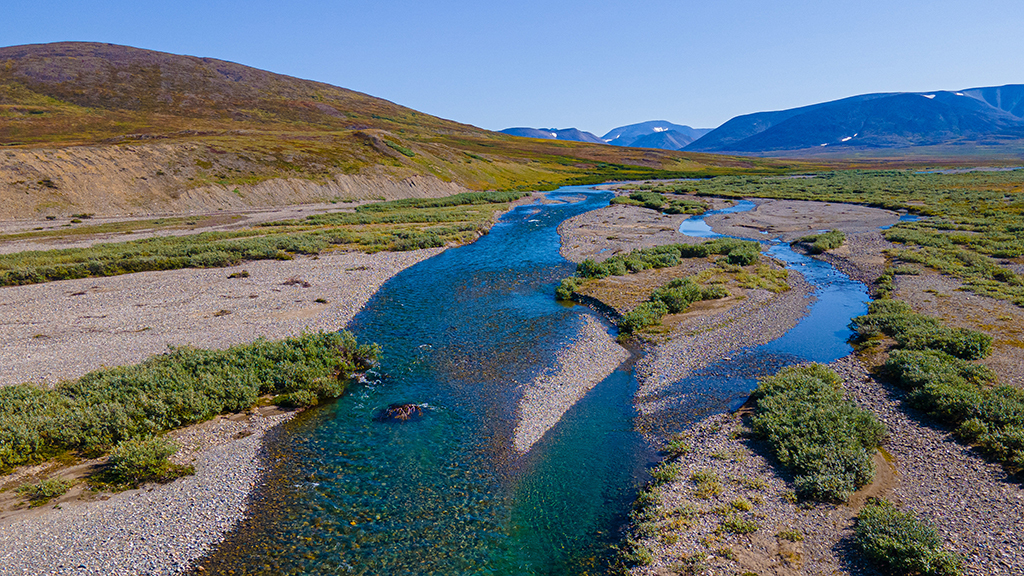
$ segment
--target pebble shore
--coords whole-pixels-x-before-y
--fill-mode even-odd
[[[252,262],[234,268],[143,273],[0,289],[0,321],[6,324],[0,362],[5,368],[1,384],[14,384],[32,380],[45,383],[78,376],[99,367],[134,363],[165,350],[169,344],[221,348],[263,337],[278,339],[307,330],[335,330],[346,325],[384,282],[402,270],[444,249],[396,253],[338,253],[283,262]],[[16,515],[0,520],[0,575],[170,575],[188,570],[245,515],[249,496],[261,473],[259,453],[263,437],[270,429],[291,417],[290,413],[264,416],[257,413],[213,420],[175,433],[184,448],[173,458],[180,463],[194,463],[196,474],[172,482],[114,495],[107,500],[68,503],[22,519]],[[229,273],[248,270],[249,278],[227,279]],[[34,338],[32,334],[46,332],[47,338]],[[231,310],[229,314],[216,315],[217,310]]]
[[[947,547],[966,559],[967,574],[978,576],[1008,576],[1024,573],[1024,491],[997,465],[985,461],[970,448],[956,442],[950,433],[902,403],[904,392],[871,377],[857,357],[852,354],[829,365],[843,378],[848,398],[874,412],[890,432],[883,446],[887,458],[876,458],[876,480],[844,505],[816,504],[804,508],[793,503],[786,472],[775,463],[766,444],[754,437],[739,414],[721,414],[699,421],[684,434],[691,451],[677,460],[681,468],[677,479],[656,489],[661,501],[657,508],[663,530],[641,540],[655,555],[652,564],[632,569],[633,576],[658,576],[701,553],[706,556],[703,562],[709,575],[731,575],[749,570],[763,575],[838,574],[881,576],[860,558],[853,541],[853,524],[858,509],[868,495],[883,496],[935,524]],[[722,494],[703,499],[696,496],[692,473],[704,470],[715,471],[723,487]],[[756,521],[758,530],[749,536],[715,532],[728,513]],[[678,509],[690,505],[698,514],[688,525],[672,524]],[[730,505],[740,497],[753,504],[750,512],[739,512]],[[785,531],[798,531],[803,540],[791,541],[778,535]]]
[[[563,345],[556,354],[558,364],[538,376],[526,386],[518,408],[517,423],[513,437],[513,446],[518,453],[525,453],[552,428],[573,405],[585,396],[587,392],[604,379],[629,358],[630,353],[613,339],[599,320],[590,314],[582,315],[577,334]]]

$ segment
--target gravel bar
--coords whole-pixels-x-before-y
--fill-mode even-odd
[[[278,339],[310,330],[336,330],[346,325],[384,282],[402,270],[443,251],[434,249],[396,253],[337,253],[282,262],[261,261],[230,268],[152,272],[105,278],[93,278],[0,289],[0,321],[5,327],[0,348],[1,384],[33,381],[47,384],[81,375],[97,368],[135,363],[166,350],[168,345],[221,348],[262,338]],[[186,571],[244,517],[250,493],[262,473],[259,455],[263,435],[292,414],[252,414],[216,419],[175,433],[183,447],[174,459],[195,465],[196,474],[167,484],[117,494],[106,500],[68,502],[23,516],[15,514],[0,519],[0,575],[166,575]],[[226,278],[244,269],[250,273],[247,278]]]

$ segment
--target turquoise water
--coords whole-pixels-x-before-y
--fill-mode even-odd
[[[559,305],[552,296],[557,282],[576,268],[559,256],[558,224],[569,217],[607,205],[611,194],[584,187],[567,187],[547,195],[555,203],[518,207],[475,244],[450,250],[406,270],[387,282],[350,326],[361,341],[378,341],[385,349],[379,371],[338,401],[298,416],[269,443],[265,457],[271,468],[248,517],[216,552],[201,562],[208,574],[419,574],[564,575],[605,574],[636,494],[656,456],[635,430],[633,400],[637,385],[630,366],[623,366],[594,388],[524,456],[511,451],[511,437],[523,384],[554,364],[554,353],[575,333],[588,308]],[[864,288],[821,263],[776,244],[769,251],[806,274],[820,289],[808,317],[790,333],[769,345],[744,351],[670,387],[675,408],[665,421],[683,427],[695,417],[735,407],[748,396],[757,376],[805,359],[827,362],[848,352],[846,322],[864,310]],[[373,416],[388,404],[411,402],[425,406],[424,418],[404,423],[374,422]]]
[[[606,571],[611,544],[619,540],[625,516],[654,456],[634,429],[632,399],[637,385],[630,369],[616,371],[578,403],[524,456],[512,451],[510,442],[523,383],[554,364],[554,354],[592,312],[585,307],[559,305],[552,296],[557,282],[576,268],[559,255],[558,224],[567,218],[608,204],[611,194],[584,188],[564,188],[548,196],[559,203],[516,208],[476,243],[444,252],[401,273],[384,285],[350,327],[360,340],[379,342],[384,350],[380,372],[370,375],[370,382],[328,406],[309,412],[290,423],[268,459],[276,464],[250,517],[204,565],[210,574],[599,574]],[[374,423],[373,414],[390,403],[426,404],[424,417],[412,423]]]

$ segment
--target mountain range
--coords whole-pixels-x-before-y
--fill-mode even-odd
[[[983,146],[1020,145],[1024,135],[1024,85],[1004,86],[915,93],[887,93],[867,94],[791,109],[742,115],[734,118],[684,148],[688,151],[784,156],[791,153],[810,154],[854,154],[861,151],[900,150],[940,146]]]
[[[667,150],[680,150],[705,134],[712,129],[695,129],[688,126],[675,124],[665,121],[648,121],[619,127],[611,130],[600,138],[592,133],[574,128],[556,129],[517,127],[499,131],[513,136],[608,144],[615,146],[641,148],[651,148]]]

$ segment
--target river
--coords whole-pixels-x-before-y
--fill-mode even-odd
[[[510,441],[523,386],[556,362],[555,355],[587,315],[611,327],[586,307],[561,305],[552,298],[556,283],[576,268],[559,255],[558,225],[567,218],[607,205],[612,195],[589,187],[568,187],[546,194],[550,202],[514,208],[477,243],[449,250],[406,270],[387,282],[349,326],[361,341],[379,342],[384,349],[379,371],[337,401],[294,418],[267,446],[268,472],[247,518],[203,564],[206,574],[605,574],[633,501],[657,455],[634,428],[636,382],[630,364],[623,365],[580,400],[524,455],[513,451]],[[795,253],[777,241],[767,251],[803,274],[816,288],[816,299],[805,319],[778,340],[734,355],[671,386],[680,414],[699,415],[735,408],[750,394],[757,376],[794,362],[835,360],[849,352],[847,322],[867,308],[864,285],[850,280],[827,264]],[[374,422],[373,415],[385,405],[408,402],[424,405],[424,417],[405,423]],[[687,234],[714,236],[699,217],[687,221]]]

